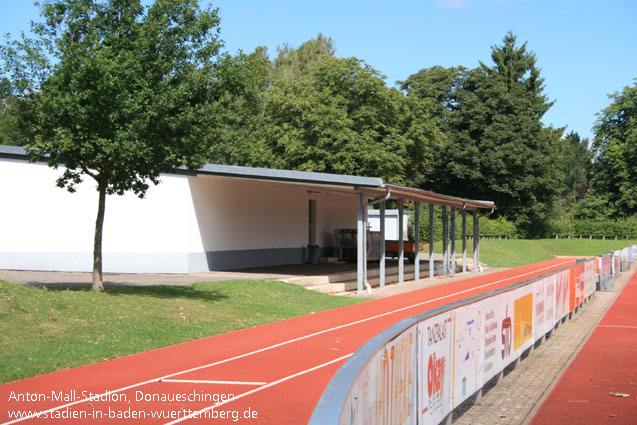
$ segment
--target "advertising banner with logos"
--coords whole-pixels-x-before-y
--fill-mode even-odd
[[[484,317],[483,308],[483,302],[481,301],[455,309],[454,332],[454,355],[453,392],[452,407],[456,407],[474,393],[482,386],[483,370],[483,321]]]
[[[533,343],[533,330],[534,326],[533,319],[533,285],[526,285],[514,291],[514,335],[513,339],[514,343],[513,349],[519,356],[522,351],[530,347]]]
[[[587,297],[594,293],[596,289],[596,268],[597,260],[593,259],[586,262],[584,266],[585,268],[585,277],[586,295]]]
[[[549,331],[553,328],[555,322],[554,313],[555,294],[554,287],[554,278],[551,276],[538,281],[533,284],[534,290],[534,340],[536,341],[540,339]]]
[[[416,424],[416,334],[417,325],[414,325],[387,344],[370,358],[368,367],[355,381],[352,387],[353,403],[352,415],[356,423],[361,423],[373,425],[391,425],[396,424],[405,425]]]
[[[497,296],[491,297],[483,300],[484,323],[483,336],[483,372],[482,383],[487,382],[501,371],[504,367],[503,360],[505,351],[504,346],[505,339],[502,328],[503,322],[503,318],[505,315],[505,293]]]
[[[453,310],[422,321],[418,325],[418,368],[419,372],[418,387],[419,400],[418,407],[419,424],[435,425],[441,422],[447,414],[451,412],[452,400],[453,326]]]
[[[563,319],[569,312],[569,288],[570,272],[569,270],[565,270],[554,275],[555,279],[555,300],[556,322]]]

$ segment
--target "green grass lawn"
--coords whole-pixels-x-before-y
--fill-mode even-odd
[[[122,287],[108,288],[105,294],[94,293],[87,289],[73,288],[56,289],[48,288],[34,289],[0,281],[0,382],[6,382],[187,341],[355,303],[363,300],[325,295],[288,283],[265,281],[228,281],[196,284],[189,287]]]
[[[620,249],[633,244],[637,244],[637,240],[613,240],[545,239],[533,240],[511,239],[503,240],[492,239],[480,241],[480,262],[495,267],[515,267],[551,259],[557,256],[593,256],[600,255],[612,250]],[[456,253],[461,255],[462,248],[461,241],[456,241]],[[473,242],[468,240],[468,256],[472,257]],[[436,252],[442,252],[442,243],[438,242],[435,246]]]

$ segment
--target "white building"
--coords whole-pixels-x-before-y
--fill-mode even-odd
[[[307,260],[308,245],[318,245],[322,253],[331,255],[335,246],[334,230],[340,228],[356,228],[364,217],[368,201],[394,198],[474,210],[493,207],[493,203],[473,201],[439,195],[429,192],[386,184],[379,178],[217,165],[208,164],[195,172],[162,174],[160,185],[151,187],[143,200],[132,194],[107,196],[103,240],[103,271],[108,272],[157,273],[188,273],[272,265],[299,264]],[[30,163],[23,147],[0,146],[0,269],[68,271],[92,271],[92,250],[98,195],[93,181],[89,176],[72,195],[54,184],[63,171],[52,169],[44,163]]]

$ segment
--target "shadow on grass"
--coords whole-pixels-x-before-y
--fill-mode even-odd
[[[228,296],[216,290],[200,290],[191,286],[106,286],[104,296],[117,296],[126,295],[152,297],[164,299],[188,299],[208,301],[221,301],[229,298]],[[46,290],[51,291],[61,291],[90,292],[92,288],[85,286],[46,285]]]

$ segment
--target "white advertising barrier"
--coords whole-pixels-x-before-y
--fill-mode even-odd
[[[621,251],[622,271],[627,270],[630,266],[630,251],[629,247],[624,247]]]
[[[613,275],[616,275],[620,273],[622,269],[621,268],[621,263],[622,265],[621,258],[621,250],[615,250],[617,251],[613,251],[612,256],[613,254]]]
[[[563,319],[569,312],[569,282],[570,274],[569,270],[565,270],[554,275],[555,281],[555,321],[557,322]]]
[[[516,358],[525,350],[533,345],[534,341],[533,337],[534,333],[533,290],[533,284],[523,286],[514,291],[514,298],[513,321],[514,325],[513,332],[513,349],[516,354]]]
[[[483,368],[483,301],[481,301],[454,309],[453,380],[453,390],[452,407],[456,407],[478,390],[482,386]]]
[[[388,343],[382,350],[377,352],[370,358],[368,366],[362,374],[358,376],[352,387],[352,415],[353,423],[376,425],[409,424],[416,424],[416,392],[414,387],[416,383],[416,324]]]
[[[521,354],[579,306],[595,289],[595,277],[598,260],[589,260],[501,289],[431,310],[401,321],[368,341],[341,367],[327,387],[317,405],[310,421],[310,425],[329,424],[367,425],[438,424],[450,415],[452,410],[480,390],[483,385],[520,358]],[[602,269],[608,262],[601,261]]]
[[[539,340],[554,327],[555,321],[555,280],[553,276],[550,276],[534,283],[534,341]]]
[[[545,334],[553,330],[555,326],[556,320],[556,281],[555,276],[550,276],[545,279],[545,301],[544,305],[545,313],[545,328],[544,330]]]
[[[600,269],[599,274],[600,289],[605,290],[609,289],[613,286],[611,284],[613,272],[612,271],[613,267],[612,262],[612,253],[609,253],[599,257],[599,265]]]
[[[487,382],[504,369],[504,354],[505,350],[504,346],[503,327],[503,318],[505,315],[506,294],[502,294],[484,299],[483,304],[484,319],[483,340],[483,372],[482,383]]]
[[[596,289],[596,267],[597,261],[594,259],[585,262],[585,275],[586,295],[587,297],[594,293]]]
[[[451,410],[452,390],[452,359],[453,353],[452,349],[453,333],[453,311],[449,311],[418,323],[418,352],[419,356],[418,367],[418,413],[419,419],[417,424],[429,424],[434,425],[440,423]]]

